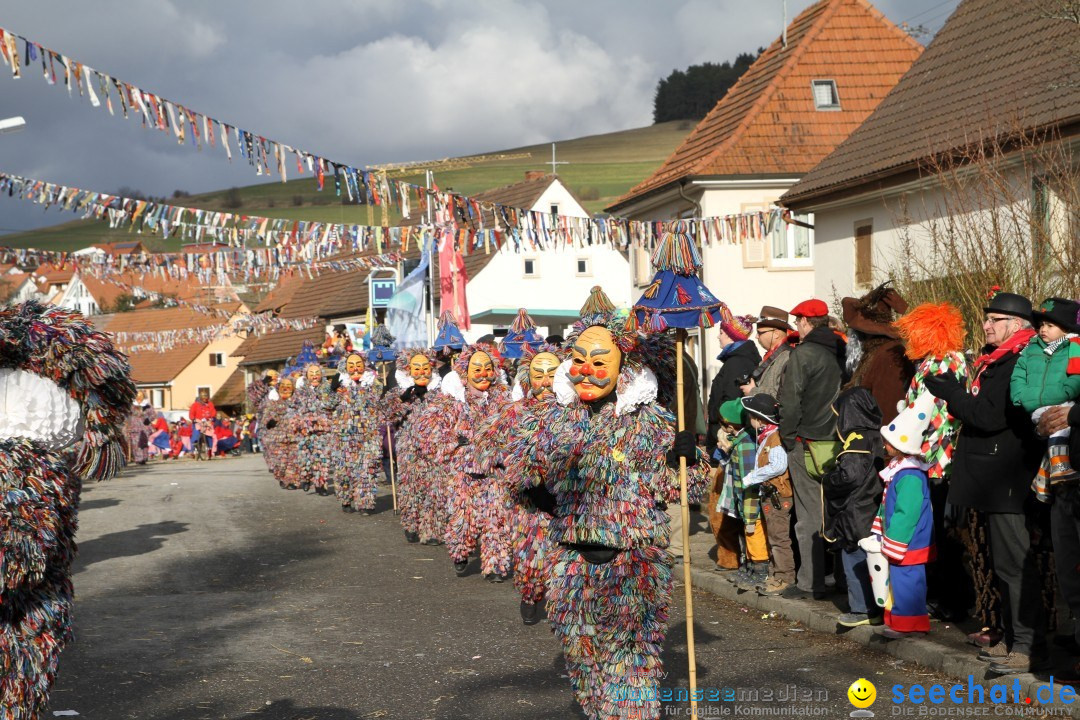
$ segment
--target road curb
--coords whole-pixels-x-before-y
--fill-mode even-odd
[[[832,607],[825,608],[812,601],[760,596],[753,592],[741,592],[725,578],[711,571],[691,568],[693,587],[748,607],[768,613],[775,612],[778,616],[800,623],[812,631],[836,635],[844,639],[942,673],[965,683],[969,676],[988,689],[993,685],[1012,685],[1015,677],[1019,678],[1026,697],[1035,698],[1039,688],[1048,687],[1050,683],[1028,674],[1005,678],[988,675],[987,665],[977,659],[975,649],[960,651],[932,640],[932,635],[925,638],[913,638],[895,641],[883,638],[870,627],[841,628],[836,624],[837,610]],[[1067,711],[1069,717],[1080,718],[1080,706],[1054,703],[1037,707]],[[888,689],[880,687],[878,696],[884,699],[890,696]],[[676,566],[675,578],[681,582],[682,576],[681,568]],[[1010,709],[1019,709],[1010,703]]]

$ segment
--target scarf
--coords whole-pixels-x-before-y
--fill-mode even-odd
[[[1022,329],[1016,333],[1005,342],[989,353],[982,354],[974,363],[975,372],[974,379],[971,386],[974,394],[978,394],[981,384],[981,377],[984,370],[1010,354],[1020,353],[1027,345],[1035,335],[1035,331],[1031,329]]]
[[[1052,355],[1062,346],[1077,337],[1076,334],[1070,333],[1057,340],[1047,344],[1043,352],[1048,355]]]

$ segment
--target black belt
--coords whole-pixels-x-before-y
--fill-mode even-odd
[[[559,543],[564,547],[574,550],[580,554],[585,560],[591,564],[607,564],[616,558],[623,550],[618,548],[614,548],[596,544],[574,543]]]

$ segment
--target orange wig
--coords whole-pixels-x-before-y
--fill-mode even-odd
[[[917,361],[927,357],[942,358],[950,352],[962,352],[966,335],[963,319],[959,309],[948,303],[935,304],[925,303],[917,306],[893,323],[906,347],[905,352],[908,358]]]

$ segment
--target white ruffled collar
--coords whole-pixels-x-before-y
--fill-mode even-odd
[[[395,372],[396,383],[399,389],[403,391],[415,386],[415,381],[409,373],[398,368]],[[443,378],[435,371],[427,387],[429,391],[439,389]]]

